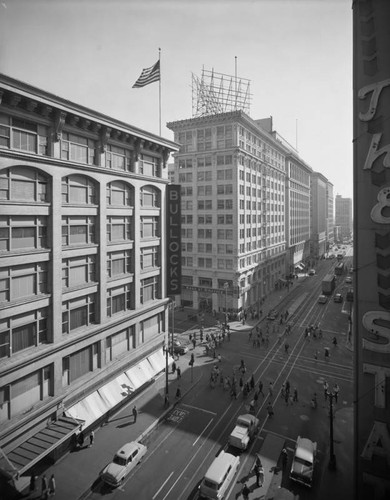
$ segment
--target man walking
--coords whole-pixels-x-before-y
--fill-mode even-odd
[[[90,438],[90,447],[92,447],[94,443],[94,432],[95,431],[91,430],[89,438]]]
[[[135,404],[132,410],[132,412],[134,419],[134,423],[136,423],[137,419],[138,412],[136,407]]]

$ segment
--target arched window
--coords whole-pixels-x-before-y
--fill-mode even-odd
[[[97,190],[95,182],[85,176],[77,175],[71,175],[62,179],[62,204],[97,204]]]
[[[140,195],[140,200],[141,206],[145,208],[148,207],[158,208],[160,205],[160,200],[159,193],[156,189],[151,186],[146,186],[142,188],[141,189]]]
[[[131,190],[129,186],[125,183],[120,181],[116,181],[108,184],[107,187],[107,205],[126,206],[130,206],[132,201],[131,196]]]
[[[35,169],[26,167],[14,167],[0,171],[0,200],[31,202],[49,202],[48,181],[45,176]]]

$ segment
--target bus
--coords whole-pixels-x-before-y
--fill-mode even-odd
[[[342,262],[340,262],[336,265],[335,270],[335,274],[337,275],[341,275],[344,271],[344,263]]]

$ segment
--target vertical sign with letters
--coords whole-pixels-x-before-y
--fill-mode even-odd
[[[167,202],[166,211],[166,228],[167,232],[166,236],[167,252],[167,296],[173,295],[177,295],[181,293],[181,189],[180,185],[171,184],[167,186],[166,197]]]
[[[390,2],[382,0],[357,0],[353,2],[354,50],[354,211],[355,292],[354,311],[354,324],[355,392],[354,396],[355,410],[355,500],[383,498],[390,488],[390,281],[390,63],[389,55],[390,39]]]

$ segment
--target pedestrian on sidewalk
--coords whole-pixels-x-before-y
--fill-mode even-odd
[[[54,474],[52,474],[49,483],[49,495],[51,496],[55,496],[56,490],[56,484]]]
[[[36,486],[36,477],[33,471],[32,474],[30,478],[30,484],[29,489],[31,493],[34,492],[35,492]]]
[[[132,412],[134,419],[134,423],[136,423],[138,414],[138,412],[136,407],[135,404],[132,410]]]
[[[273,385],[272,380],[269,384],[268,392],[269,394],[269,398],[272,398],[273,394]]]
[[[246,483],[245,483],[242,489],[242,493],[243,497],[244,500],[249,500],[249,496],[250,490],[247,485]]]
[[[285,353],[288,354],[289,344],[287,343],[286,342],[284,348],[285,346]]]
[[[260,379],[258,386],[259,387],[258,392],[260,395],[261,393],[264,398],[263,388],[263,384],[261,380]]]
[[[178,386],[176,392],[176,396],[174,396],[178,399],[181,398],[181,390],[180,386]]]
[[[260,473],[260,466],[256,464],[255,465],[254,470],[256,477],[256,486],[258,487],[262,486],[262,483],[260,483],[261,476]]]
[[[293,400],[293,402],[298,402],[298,392],[296,386],[294,389]]]
[[[250,386],[251,390],[253,390],[255,386],[255,381],[253,373],[250,380]]]
[[[92,447],[94,443],[94,432],[95,431],[91,430],[89,438],[90,440],[90,447]]]
[[[41,481],[41,498],[43,499],[47,499],[48,497],[48,484],[47,479],[45,474],[43,474]]]
[[[84,435],[83,431],[80,430],[80,432],[78,436],[78,443],[80,448],[83,448],[84,444]]]
[[[181,377],[181,370],[179,366],[178,365],[176,370],[177,374],[177,379],[180,379]]]
[[[282,461],[282,466],[284,470],[287,464],[288,456],[288,454],[286,448],[283,448],[281,453]]]
[[[172,374],[174,374],[176,370],[176,363],[177,362],[173,361],[172,366]]]

